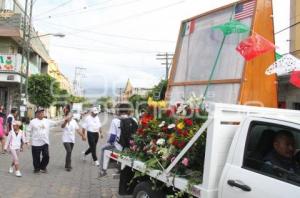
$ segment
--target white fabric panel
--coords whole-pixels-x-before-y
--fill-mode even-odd
[[[181,82],[202,80],[208,80],[217,56],[218,51],[221,45],[223,37],[221,30],[212,30],[212,27],[229,22],[234,7],[231,7],[196,19],[195,31],[189,35],[185,35],[182,39],[174,80],[174,82]],[[251,32],[243,33],[242,34],[234,33],[226,37],[212,80],[237,79],[242,78],[242,74],[245,62],[244,58],[238,53],[235,49],[239,42],[248,37]],[[213,85],[210,85],[206,98],[207,101],[230,103],[237,103],[240,86],[240,84],[217,84]],[[198,96],[203,95],[206,85],[181,86],[172,87],[170,102],[182,101],[188,99],[193,92]],[[251,28],[252,18],[247,18],[240,21]]]
[[[221,45],[223,34],[220,30],[212,30],[213,25],[214,26],[223,24],[229,21],[232,12],[232,8],[224,10],[196,19],[195,31],[191,34],[187,35],[182,38],[182,44],[179,57],[178,58],[177,69],[175,77],[175,82],[191,81],[198,80],[208,80],[215,61],[217,56],[218,51]],[[235,49],[239,42],[249,36],[249,33],[237,34],[237,32],[227,36],[223,46],[215,72],[212,79],[230,79],[241,78],[244,64],[245,62],[242,56],[241,57]],[[251,18],[247,18],[241,22],[251,27]]]
[[[218,102],[234,104],[237,103],[237,98],[238,100],[239,94],[240,84],[213,84],[215,85],[210,85],[207,93],[206,100],[207,101],[214,102]],[[171,97],[170,102],[170,104],[175,104],[178,102],[183,102],[184,100],[188,100],[191,96],[192,93],[199,97],[202,95],[206,87],[206,85],[193,85],[191,86],[180,86],[172,87]]]

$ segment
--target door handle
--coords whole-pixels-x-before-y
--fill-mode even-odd
[[[247,185],[240,184],[233,180],[228,180],[227,183],[229,185],[232,187],[236,187],[241,189],[242,190],[247,192],[251,191],[251,188]]]

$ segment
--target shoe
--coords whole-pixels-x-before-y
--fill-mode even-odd
[[[15,174],[17,177],[22,177],[22,175],[20,171],[18,169]]]
[[[101,170],[99,173],[98,178],[100,178],[106,176],[107,174],[106,170]]]
[[[39,174],[40,172],[40,170],[34,170],[33,173],[35,174]]]
[[[9,169],[9,173],[13,173],[13,168],[12,165]]]
[[[67,170],[65,171],[69,172],[73,169],[69,168],[71,167],[65,169]]]
[[[46,173],[44,174],[48,173],[48,171],[45,167],[45,169],[41,169],[40,172],[42,173]]]
[[[83,150],[82,155],[81,157],[83,161],[86,161],[86,156],[84,151]]]
[[[97,160],[93,163],[95,163],[95,166],[100,166],[100,164],[98,160]]]

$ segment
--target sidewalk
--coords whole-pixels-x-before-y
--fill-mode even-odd
[[[62,134],[59,128],[53,128],[50,138],[50,162],[48,166],[48,174],[42,174],[37,175],[33,174],[33,170],[31,153],[31,149],[24,148],[24,152],[20,154],[21,171],[24,177],[18,178],[13,174],[9,174],[8,171],[11,161],[11,156],[8,154],[0,154],[0,198],[41,198],[56,198],[61,197],[68,198],[107,198],[118,197],[118,179],[113,179],[111,174],[116,172],[116,169],[109,169],[108,176],[101,179],[97,179],[98,173],[98,167],[95,167],[92,163],[91,156],[88,156],[88,160],[84,162],[79,158],[82,151],[88,148],[87,142],[82,142],[80,138],[77,135],[72,157],[72,162],[73,170],[70,172],[66,172],[64,168],[65,150],[62,144],[61,139]],[[98,143],[97,150],[99,154],[99,148],[104,139],[103,139]],[[107,123],[104,127],[104,132],[107,132]]]

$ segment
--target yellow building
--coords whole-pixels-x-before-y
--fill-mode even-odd
[[[294,55],[299,58],[300,58],[300,1],[298,0],[291,0],[291,12],[290,23],[292,27],[291,26],[290,33],[290,41],[291,39],[290,46],[290,50],[292,53]]]
[[[60,89],[63,89],[67,91],[68,93],[67,97],[74,94],[72,83],[71,84],[67,77],[60,72],[58,65],[54,60],[51,60],[48,65],[47,72],[50,76],[56,79],[60,86]],[[50,117],[54,117],[58,115],[58,111],[59,112],[61,111],[54,106],[56,105],[54,105],[49,108],[49,113]],[[59,97],[61,97],[60,95]]]

